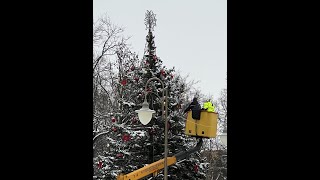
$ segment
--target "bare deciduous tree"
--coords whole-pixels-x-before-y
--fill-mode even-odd
[[[105,119],[105,115],[101,112],[112,112],[110,108],[114,107],[114,103],[110,87],[114,87],[116,76],[117,72],[114,68],[115,62],[113,62],[117,57],[118,50],[127,48],[127,40],[130,38],[123,36],[124,28],[118,26],[112,23],[109,17],[105,14],[93,23],[93,88],[93,97],[94,131],[97,131],[99,126],[100,128],[103,124],[103,119]]]
[[[120,47],[124,47],[128,45],[126,43],[129,38],[124,37],[122,33],[124,32],[124,28],[116,26],[111,22],[109,17],[106,15],[104,15],[95,22],[93,24],[93,38],[94,50],[93,67],[94,75],[96,72],[96,70],[99,64],[103,59],[103,57],[114,55],[115,55],[117,51]]]

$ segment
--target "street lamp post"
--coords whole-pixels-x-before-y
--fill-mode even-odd
[[[167,163],[168,145],[168,124],[167,120],[168,110],[168,102],[167,100],[168,92],[167,88],[164,87],[164,83],[158,78],[157,77],[153,77],[148,80],[145,87],[145,97],[144,101],[140,110],[138,110],[134,111],[138,113],[138,115],[139,119],[142,124],[145,125],[149,123],[152,117],[152,114],[156,111],[149,109],[149,105],[147,102],[147,92],[148,94],[147,87],[149,82],[153,80],[155,80],[159,81],[162,85],[163,90],[162,97],[162,119],[166,120],[165,121],[165,143],[164,162],[164,180],[167,180],[168,171],[167,167]],[[164,110],[165,108],[165,112]]]

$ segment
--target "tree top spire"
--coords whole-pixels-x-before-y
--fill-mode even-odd
[[[151,10],[147,10],[146,14],[145,15],[145,21],[146,29],[149,29],[150,32],[154,30],[154,26],[156,26],[156,17],[155,19],[156,14],[154,14]]]

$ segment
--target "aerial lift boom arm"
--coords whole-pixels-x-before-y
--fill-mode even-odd
[[[150,174],[155,173],[156,173],[164,168],[164,159],[160,159],[160,160],[134,171],[130,173],[125,175],[123,174],[121,174],[117,176],[117,180],[137,180],[142,178]],[[201,150],[200,149],[202,145],[202,139],[201,137],[199,141],[195,147],[186,151],[181,152],[176,154],[176,155],[167,158],[167,166],[173,165],[174,164],[179,160],[181,160],[185,158],[189,155],[199,150]]]

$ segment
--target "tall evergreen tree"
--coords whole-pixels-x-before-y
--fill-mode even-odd
[[[118,76],[112,93],[117,100],[118,104],[117,109],[113,112],[109,112],[108,121],[113,123],[108,123],[105,130],[109,132],[105,138],[106,142],[104,152],[94,159],[95,168],[100,176],[106,179],[115,179],[116,175],[121,172],[126,174],[158,160],[164,158],[164,136],[165,122],[162,118],[162,111],[161,106],[163,89],[161,83],[157,81],[150,82],[147,88],[147,100],[151,109],[155,110],[152,120],[145,126],[140,123],[137,114],[135,110],[140,109],[145,96],[145,85],[149,78],[156,77],[162,80],[168,90],[168,123],[169,131],[168,145],[169,149],[168,156],[172,156],[177,153],[186,150],[195,146],[196,142],[195,138],[188,137],[184,134],[185,120],[183,105],[186,87],[186,84],[174,68],[168,68],[163,65],[163,61],[156,54],[155,37],[152,32],[156,22],[155,16],[151,11],[147,11],[145,22],[148,30],[146,38],[146,43],[145,54],[139,63],[135,57],[127,56],[127,52],[119,50],[117,63],[118,67]],[[202,161],[198,153],[195,153],[183,161],[169,167],[168,170],[168,179],[205,179],[204,169],[201,165]],[[153,178],[156,179],[163,179],[163,171]]]

